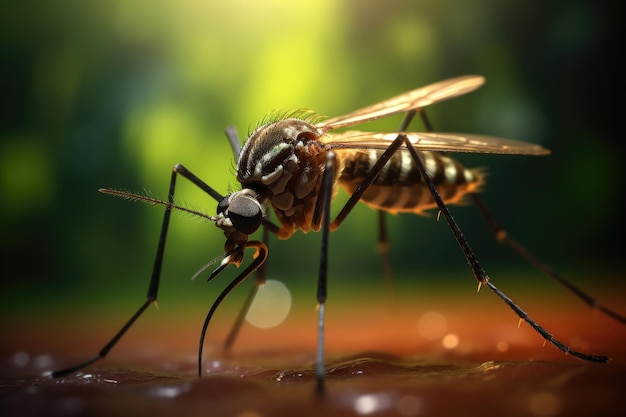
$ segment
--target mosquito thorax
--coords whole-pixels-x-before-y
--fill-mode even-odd
[[[265,185],[271,185],[280,178],[282,174],[293,170],[298,161],[296,150],[305,148],[311,145],[311,141],[316,142],[322,134],[313,125],[304,120],[289,118],[260,126],[252,133],[242,148],[238,162],[238,179],[242,184],[253,183],[259,183]]]
[[[321,178],[324,170],[326,146],[319,140],[323,133],[308,121],[295,118],[288,118],[260,126],[254,131],[242,148],[237,165],[237,178],[243,187],[253,189],[258,193],[260,202],[268,199],[277,214],[285,234],[278,237],[287,237],[296,229],[309,230],[311,216],[317,197]]]

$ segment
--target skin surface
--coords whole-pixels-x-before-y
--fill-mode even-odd
[[[80,373],[56,380],[39,376],[40,372],[72,363],[99,348],[123,318],[103,316],[87,325],[81,317],[15,317],[2,346],[2,387],[0,391],[0,408],[14,414],[84,415],[92,413],[165,416],[175,412],[190,416],[207,414],[247,416],[282,415],[365,415],[376,411],[377,415],[449,415],[460,412],[541,416],[603,414],[603,410],[624,410],[621,394],[625,387],[626,356],[623,326],[580,306],[578,302],[549,294],[527,306],[545,325],[576,348],[611,356],[612,362],[606,365],[588,363],[566,356],[551,346],[542,346],[542,339],[523,323],[518,329],[515,316],[487,293],[406,299],[401,297],[392,305],[367,295],[344,305],[330,303],[327,330],[327,393],[321,401],[313,395],[314,382],[315,312],[298,307],[280,327],[266,330],[245,326],[230,356],[220,352],[219,342],[228,329],[232,312],[225,311],[209,330],[203,378],[196,378],[196,345],[201,315],[149,312],[108,357]],[[60,330],[48,322],[62,320],[66,323]],[[604,299],[617,300],[621,295],[612,294]],[[458,343],[449,345],[450,335],[454,335]]]

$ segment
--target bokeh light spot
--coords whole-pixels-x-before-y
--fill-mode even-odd
[[[291,295],[289,289],[281,282],[274,280],[267,280],[259,289],[253,302],[246,316],[246,320],[255,327],[264,328],[270,328],[278,326],[285,320],[289,313],[291,306]]]
[[[445,349],[447,349],[451,350],[456,348],[459,344],[459,339],[457,335],[450,333],[445,336],[442,340],[442,344]]]
[[[365,394],[360,396],[355,400],[354,405],[355,411],[359,414],[366,415],[379,412],[390,407],[391,399],[388,394]]]
[[[447,327],[447,320],[442,314],[434,311],[425,313],[421,316],[418,322],[418,333],[424,338],[428,340],[437,340],[442,338],[445,334]]]

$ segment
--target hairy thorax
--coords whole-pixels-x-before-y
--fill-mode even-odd
[[[286,239],[299,229],[303,231],[318,230],[319,226],[312,225],[312,219],[318,203],[321,180],[324,171],[327,149],[320,140],[321,134],[313,125],[304,120],[289,118],[261,126],[252,133],[241,151],[238,163],[238,180],[244,187],[256,190],[260,202],[269,202],[275,212],[281,227],[278,237]]]

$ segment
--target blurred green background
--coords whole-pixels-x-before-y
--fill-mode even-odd
[[[181,162],[223,194],[235,185],[233,156],[222,131],[234,124],[243,137],[269,110],[309,108],[331,117],[432,82],[464,74],[483,74],[488,83],[474,94],[434,106],[429,113],[437,130],[482,133],[540,143],[554,152],[548,157],[460,155],[467,166],[487,166],[490,174],[483,198],[512,235],[581,284],[624,288],[623,280],[612,280],[623,272],[623,133],[618,106],[624,71],[618,58],[620,22],[616,11],[598,1],[431,1],[318,0],[314,2],[270,1],[135,0],[81,1],[60,0],[53,2],[24,1],[4,4],[0,19],[0,202],[1,310],[7,319],[19,312],[80,312],[83,305],[102,305],[101,314],[108,314],[127,300],[139,306],[147,288],[163,210],[98,194],[99,187],[147,190],[165,199],[172,165]],[[398,286],[416,291],[440,285],[470,294],[476,285],[445,223],[404,214],[390,219],[393,263]],[[211,224],[175,215],[170,229],[160,301],[191,306],[190,298],[199,297],[201,312],[226,280],[208,287],[203,280],[188,281],[195,271],[222,252],[223,234]],[[381,268],[376,247],[375,212],[360,206],[331,238],[330,292],[352,294],[381,288]],[[551,287],[531,268],[496,243],[474,207],[458,207],[452,210],[495,283],[538,291]],[[271,241],[271,276],[305,292],[306,302],[313,306],[320,234],[297,234],[289,242]],[[179,180],[179,199],[212,215],[216,202]],[[377,129],[395,130],[399,117],[375,124]]]

